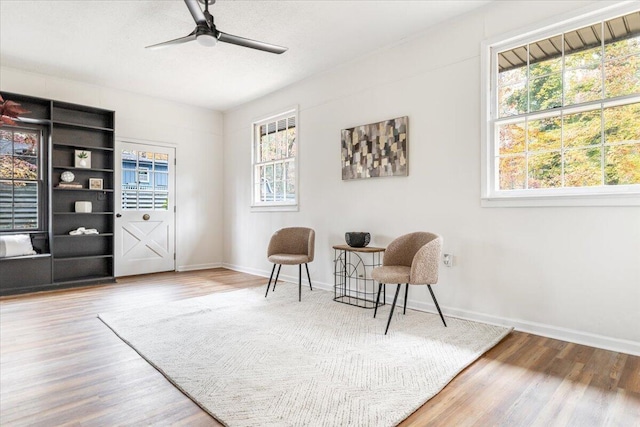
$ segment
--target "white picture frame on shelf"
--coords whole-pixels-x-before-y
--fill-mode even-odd
[[[74,166],[77,168],[91,168],[91,152],[86,150],[75,150],[74,155]]]
[[[99,178],[89,178],[89,189],[96,190],[103,190],[103,179]]]

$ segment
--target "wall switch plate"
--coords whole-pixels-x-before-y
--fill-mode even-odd
[[[444,254],[443,257],[443,261],[444,265],[448,267],[452,267],[453,265],[453,255],[451,254]]]

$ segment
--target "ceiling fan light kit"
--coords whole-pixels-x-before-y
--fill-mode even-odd
[[[201,34],[196,36],[196,40],[200,45],[208,47],[212,47],[216,45],[217,41],[216,37],[211,34]]]
[[[215,0],[184,0],[196,24],[195,30],[187,36],[149,46],[146,47],[152,49],[165,47],[170,45],[186,43],[195,40],[201,45],[211,47],[216,45],[218,41],[277,54],[281,54],[289,49],[284,47],[233,35],[218,31],[214,23],[214,19],[208,10],[209,5],[215,4]],[[205,8],[203,12],[198,3],[203,3]]]

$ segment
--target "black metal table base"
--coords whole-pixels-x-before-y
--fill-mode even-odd
[[[372,252],[365,255],[371,255],[371,263],[367,264],[358,252],[347,250],[334,248],[334,301],[363,308],[372,309],[385,304],[385,298],[378,302],[376,301],[377,293],[377,283],[370,276],[373,269],[381,264],[381,252]],[[383,291],[385,297],[387,292]]]

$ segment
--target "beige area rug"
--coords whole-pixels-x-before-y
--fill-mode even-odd
[[[123,312],[100,314],[102,321],[184,393],[219,421],[228,426],[391,426],[399,423],[437,393],[460,372],[509,333],[511,329],[447,317],[448,328],[444,327],[438,315],[409,310],[403,316],[401,307],[397,308],[388,335],[384,335],[390,304],[379,309],[377,318],[373,319],[373,311],[334,302],[332,292],[303,288],[302,302],[298,302],[297,284],[282,283],[265,299],[265,287],[221,293]]]

